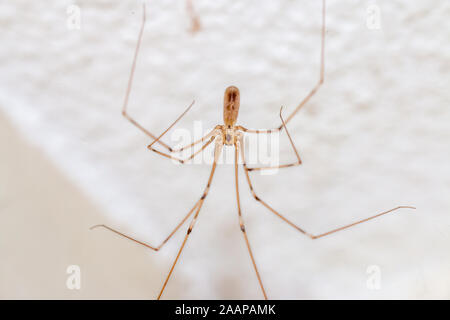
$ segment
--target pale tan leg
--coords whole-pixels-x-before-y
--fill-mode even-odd
[[[208,138],[215,134],[216,130],[220,129],[222,127],[221,125],[217,125],[216,127],[207,134],[206,135],[190,144],[177,149],[173,149],[172,153],[173,152],[178,153],[176,152],[181,152],[187,149],[191,148],[199,143],[201,143]]]
[[[96,228],[100,228],[101,227],[111,231],[119,235],[135,242],[146,247],[155,251],[159,251],[170,239],[179,229],[191,215],[198,206],[199,205],[199,201],[197,201],[197,202],[194,206],[188,213],[175,228],[162,242],[161,244],[155,247],[144,242],[138,240],[132,237],[114,229],[104,224],[96,225],[90,228],[91,230]]]
[[[199,200],[195,205],[177,226],[163,242],[159,246],[155,247],[148,244],[144,242],[138,240],[121,232],[110,227],[106,225],[102,224],[91,227],[91,230],[95,228],[102,227],[107,229],[119,235],[129,239],[144,246],[153,250],[158,251],[176,232],[184,223],[192,213],[199,204]],[[202,146],[202,148],[197,151],[185,160],[180,159],[176,159],[183,163],[193,158],[198,154],[204,150],[207,146],[213,142],[216,137],[212,136],[209,141]],[[154,152],[160,152],[156,150],[152,149]],[[169,157],[169,155],[164,155]]]
[[[214,175],[217,164],[218,159],[221,153],[223,147],[223,143],[220,138],[216,142],[214,153],[214,160],[211,171],[208,181],[207,185],[200,199],[194,216],[190,224],[184,239],[175,259],[166,278],[162,288],[157,298],[159,300],[163,293],[172,274],[176,264],[184,248],[189,236],[193,229],[197,220],[200,211],[203,205],[204,201],[207,196],[209,192],[211,183]]]
[[[253,187],[248,171],[245,158],[245,154],[243,151],[243,139],[240,140],[241,146],[241,155],[243,163],[244,170],[246,174],[246,178],[251,192],[256,201],[260,202],[264,206],[281,219],[300,232],[312,239],[317,239],[348,228],[356,225],[373,219],[399,209],[415,209],[415,207],[409,206],[399,206],[394,208],[377,214],[372,216],[341,227],[322,233],[318,235],[314,235],[306,231],[295,224],[286,218],[270,206],[260,198],[256,194]]]
[[[267,134],[277,132],[281,130],[281,128],[267,129],[261,129],[263,130],[257,129],[248,129],[240,125],[236,126],[237,129],[242,131],[246,133],[264,134]]]
[[[202,142],[212,136],[214,136],[204,145],[203,145],[201,149],[195,152],[189,157],[185,159],[182,159],[158,150],[152,147],[154,143],[158,141],[162,136],[170,130],[173,125],[184,115],[181,115],[178,119],[155,140],[150,144],[147,148],[152,151],[167,158],[175,160],[183,164],[188,161],[194,158],[198,154],[204,150],[215,138],[214,134],[220,134],[216,130],[222,127],[219,125],[217,126],[207,134],[200,139],[188,145],[181,148],[172,150],[172,152],[176,153],[193,147],[197,144]]]
[[[310,92],[300,103],[292,113],[288,117],[286,120],[286,125],[297,113],[311,98],[318,90],[324,82],[324,73],[325,69],[324,60],[325,36],[326,28],[326,4],[325,0],[322,0],[322,18],[321,41],[320,65],[319,80]],[[284,125],[280,125],[277,129],[281,129]]]
[[[261,289],[264,296],[264,299],[268,299],[262,282],[261,277],[256,264],[247,235],[241,210],[239,190],[238,175],[238,156],[239,158],[238,152],[239,152],[238,148],[239,148],[238,144],[235,144],[235,174],[236,194],[238,211],[239,221],[240,228],[243,234],[254,269]]]
[[[185,159],[181,159],[177,157],[175,157],[171,155],[160,151],[150,146],[148,146],[148,148],[158,154],[170,159],[177,161],[182,164],[184,164],[188,161],[192,159],[201,152],[210,144],[213,142],[216,137],[217,136],[212,136],[209,141],[204,144],[200,149],[195,152],[190,156]]]
[[[248,171],[260,170],[273,169],[277,169],[291,167],[301,165],[302,163],[301,159],[293,141],[288,130],[285,122],[282,116],[282,107],[280,110],[280,117],[283,126],[289,139],[291,145],[294,151],[297,158],[297,161],[293,163],[280,165],[276,166],[261,167],[247,168]]]

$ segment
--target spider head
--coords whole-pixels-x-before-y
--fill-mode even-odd
[[[225,125],[229,126],[233,126],[236,122],[238,116],[240,103],[240,96],[239,89],[234,86],[230,86],[225,90],[224,99],[224,121]]]

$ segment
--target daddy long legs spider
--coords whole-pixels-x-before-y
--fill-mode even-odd
[[[324,57],[325,35],[325,0],[322,0],[321,46],[319,79],[308,94],[285,120],[280,109],[281,125],[273,129],[261,130],[248,129],[240,125],[236,125],[240,104],[240,93],[238,88],[230,85],[225,91],[223,113],[224,124],[218,125],[212,130],[200,139],[186,146],[174,149],[160,139],[192,108],[193,103],[164,131],[158,137],[152,134],[127,113],[127,108],[138,54],[146,21],[145,3],[143,7],[143,17],[134,56],[122,111],[124,117],[153,140],[147,148],[168,159],[172,159],[183,164],[192,159],[207,148],[210,144],[214,143],[214,158],[207,184],[199,199],[186,215],[159,245],[154,246],[138,240],[106,225],[96,225],[91,228],[102,227],[155,251],[160,250],[188,219],[193,215],[183,241],[172,264],[157,298],[160,299],[165,289],[190,235],[194,228],[205,200],[208,195],[220,155],[224,147],[234,147],[235,185],[239,226],[244,238],[248,252],[264,298],[268,298],[256,263],[246,231],[245,224],[241,209],[238,178],[239,171],[238,164],[240,157],[248,186],[254,199],[279,218],[298,231],[311,239],[317,239],[370,220],[402,208],[415,208],[408,206],[399,206],[358,221],[318,234],[312,234],[292,222],[259,197],[255,192],[249,172],[259,170],[287,168],[300,165],[302,162],[293,140],[287,128],[287,124],[318,90],[324,81]],[[245,156],[244,147],[244,134],[267,134],[284,129],[297,159],[295,162],[275,166],[255,167],[248,167]],[[203,142],[202,147],[190,156],[184,159],[171,155],[191,148]],[[166,150],[156,150],[156,145]]]

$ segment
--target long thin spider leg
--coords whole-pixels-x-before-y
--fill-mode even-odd
[[[311,98],[318,90],[324,82],[324,75],[325,69],[324,56],[325,42],[326,20],[326,1],[322,0],[322,18],[321,41],[320,65],[319,80],[310,92],[300,103],[292,113],[287,117],[286,122],[287,124],[297,113]],[[277,129],[281,129],[284,125],[280,125]]]
[[[262,282],[261,277],[256,264],[247,235],[241,210],[239,190],[238,171],[238,162],[239,154],[238,156],[239,148],[238,144],[235,144],[235,176],[236,194],[238,211],[239,221],[240,228],[243,234],[254,269],[260,286],[265,299],[268,299]]]
[[[136,67],[137,59],[141,44],[144,30],[146,22],[146,7],[144,2],[143,5],[143,11],[142,22],[139,33],[133,60],[129,78],[125,96],[123,105],[122,110],[122,115],[131,123],[151,138],[156,142],[165,148],[170,152],[172,152],[172,148],[164,142],[160,140],[161,136],[158,138],[141,125],[141,124],[128,114],[127,109],[132,86]],[[187,111],[191,108],[194,102],[187,108],[187,109],[180,117],[184,116]],[[176,123],[180,119],[177,119],[168,130]]]
[[[211,137],[209,141],[204,144],[200,149],[195,152],[185,160],[183,161],[185,162],[190,160],[194,158],[195,156],[201,152],[210,144],[215,140],[216,136],[212,136],[214,137]]]
[[[191,21],[191,27],[190,31],[193,33],[194,33],[198,32],[201,28],[200,20],[198,16],[193,7],[192,0],[187,0],[186,3],[186,8],[190,17]]]
[[[155,251],[159,251],[170,239],[179,229],[186,221],[192,214],[199,204],[199,201],[197,201],[193,208],[188,212],[188,213],[178,224],[166,238],[157,246],[153,246],[145,242],[135,239],[135,238],[123,233],[108,226],[103,224],[93,226],[90,228],[91,230],[97,228],[104,228],[130,240],[135,242],[146,247]]]
[[[192,101],[192,102],[186,110],[179,116],[177,118],[169,127],[165,130],[149,145],[148,144],[148,148],[150,148],[164,136],[179,120],[191,109],[195,102],[196,101]]]
[[[148,149],[153,151],[158,154],[167,158],[175,160],[183,164],[187,161],[195,157],[199,153],[207,147],[214,139],[212,139],[205,144],[200,150],[196,152],[186,159],[181,159],[178,157],[173,156],[166,153],[153,148],[153,145],[161,139],[179,120],[187,113],[194,103],[194,100],[189,107],[164,131],[149,145],[147,147]],[[218,132],[216,131],[220,126],[216,126],[211,132],[207,134],[199,140],[191,144],[180,149],[174,152],[179,152],[180,150],[184,150],[188,148],[192,148],[195,145],[203,141],[209,137]],[[173,153],[174,151],[172,148],[171,150]]]
[[[287,124],[297,113],[316,93],[321,86],[324,82],[325,64],[325,57],[324,53],[325,47],[326,18],[326,4],[325,0],[322,0],[322,17],[321,40],[320,65],[319,79],[312,89],[308,94],[299,104],[296,108],[287,118],[285,122]],[[272,129],[264,130],[248,129],[241,126],[236,126],[241,130],[248,133],[265,134],[280,131],[284,127],[282,123],[279,127]]]
[[[399,209],[415,209],[415,207],[409,206],[399,206],[372,216],[341,227],[316,235],[315,235],[306,231],[295,224],[286,218],[281,214],[270,206],[260,198],[257,196],[251,181],[248,171],[242,145],[244,145],[241,138],[241,158],[242,156],[244,170],[246,174],[246,178],[251,192],[256,201],[260,202],[264,206],[273,213],[281,219],[300,232],[312,239],[317,239],[331,234],[351,227],[364,222],[368,221]]]
[[[214,152],[214,160],[209,178],[205,189],[200,199],[194,216],[190,224],[184,239],[180,248],[173,263],[167,276],[160,292],[157,298],[159,300],[163,293],[172,274],[176,264],[184,248],[189,236],[193,229],[197,220],[200,211],[203,205],[204,201],[207,196],[209,192],[212,180],[216,169],[217,163],[223,147],[223,142],[219,137],[216,141]]]
[[[275,132],[280,131],[282,127],[271,129],[248,129],[240,125],[236,126],[237,129],[247,133],[264,134],[274,133]]]
[[[282,110],[283,108],[281,106],[280,113],[280,118],[289,140],[297,158],[297,161],[292,163],[275,166],[259,167],[251,168],[247,168],[248,171],[258,170],[275,169],[291,167],[301,165],[302,163],[300,156],[288,130],[285,122],[282,115]]]
[[[175,153],[181,152],[189,148],[191,148],[199,143],[201,143],[218,132],[216,131],[222,127],[221,125],[217,125],[216,127],[207,134],[201,138],[188,145],[184,146],[180,148],[175,148],[171,151]]]
[[[178,157],[173,156],[158,150],[150,146],[147,147],[152,151],[169,159],[171,159],[177,161],[182,164],[184,164],[188,161],[192,159],[197,155],[202,152],[205,148],[215,140],[217,136],[212,136],[209,141],[204,144],[200,149],[195,152],[190,156],[184,159],[182,159]]]
[[[394,211],[400,209],[416,209],[415,207],[411,206],[399,206],[388,210],[369,217],[341,227],[322,233],[318,235],[314,235],[312,239],[317,239],[331,234],[351,227],[356,225],[376,218]]]

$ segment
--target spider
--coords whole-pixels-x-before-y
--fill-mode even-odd
[[[147,148],[162,156],[179,162],[183,164],[192,159],[207,147],[214,142],[214,159],[207,184],[200,198],[173,230],[158,246],[153,246],[125,234],[104,224],[94,226],[90,229],[100,227],[104,228],[155,251],[159,251],[189,218],[193,215],[183,241],[172,264],[157,298],[160,299],[166,287],[188,239],[196,224],[200,211],[209,192],[219,157],[224,147],[234,147],[235,184],[239,225],[243,235],[253,267],[257,277],[264,299],[268,298],[256,263],[246,231],[245,224],[241,209],[238,179],[238,161],[240,156],[248,186],[254,199],[282,220],[298,231],[311,239],[317,239],[348,228],[402,208],[416,209],[410,206],[400,206],[338,228],[319,234],[313,234],[296,225],[260,198],[255,192],[249,172],[259,170],[286,168],[301,165],[302,161],[287,128],[287,124],[318,90],[324,81],[324,56],[325,34],[325,0],[322,0],[322,16],[320,66],[319,80],[308,94],[285,120],[282,115],[282,107],[279,114],[281,121],[281,125],[273,129],[263,130],[248,129],[240,125],[236,125],[240,106],[240,93],[238,87],[230,86],[225,89],[223,114],[224,124],[218,125],[212,130],[200,139],[186,146],[174,149],[160,140],[193,106],[194,102],[161,134],[157,137],[151,133],[130,116],[127,111],[128,100],[132,85],[135,67],[146,19],[145,6],[144,3],[142,23],[139,33],[122,111],[122,115],[130,122],[154,141]],[[295,162],[275,166],[255,167],[248,167],[245,156],[243,139],[245,134],[266,134],[284,130],[297,159]],[[199,143],[204,143],[200,149],[187,158],[183,159],[174,156],[170,153],[177,153],[192,148]],[[168,151],[161,151],[155,148],[155,143]]]

